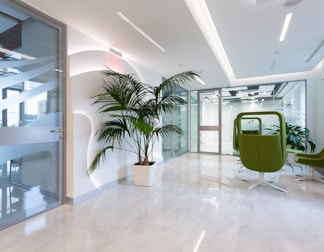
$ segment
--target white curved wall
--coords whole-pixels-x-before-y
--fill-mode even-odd
[[[74,29],[68,27],[68,39],[69,37],[68,49],[69,77],[67,91],[67,152],[66,191],[66,195],[73,204],[93,196],[108,186],[113,185],[130,175],[130,171],[129,166],[137,159],[134,155],[117,150],[107,153],[107,158],[93,174],[89,178],[86,174],[87,168],[90,164],[94,156],[100,147],[96,140],[95,134],[97,125],[103,120],[102,116],[97,112],[97,108],[92,105],[92,97],[97,94],[101,90],[103,82],[103,76],[101,72],[107,67],[122,73],[133,73],[142,81],[153,84],[160,82],[162,77],[134,63],[130,64],[122,58],[105,50],[107,46],[97,43]],[[155,151],[156,156],[162,156],[162,148],[158,147]]]

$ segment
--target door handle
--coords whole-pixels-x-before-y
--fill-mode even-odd
[[[49,131],[52,133],[63,133],[64,130],[62,129],[53,130],[55,129]]]

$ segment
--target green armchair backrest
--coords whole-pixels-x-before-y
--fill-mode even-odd
[[[261,118],[257,117],[245,117],[240,120],[256,120],[256,121],[258,124],[258,129],[241,129],[243,135],[244,134],[256,134],[258,135],[262,133],[262,123]],[[237,119],[234,119],[233,139],[233,146],[234,150],[239,151],[239,143],[238,132],[238,128]]]
[[[245,112],[238,115],[234,121],[233,146],[239,151],[242,164],[249,169],[261,172],[274,172],[279,170],[284,164],[286,160],[286,137],[285,118],[281,113],[274,111],[264,111],[262,112]],[[259,134],[247,134],[242,128],[242,120],[260,115],[276,115],[279,120],[280,132],[276,135],[263,135],[261,129]],[[262,123],[261,118],[259,118],[261,127]]]

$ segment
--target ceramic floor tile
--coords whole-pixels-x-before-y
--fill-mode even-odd
[[[0,251],[16,252],[25,251],[65,251],[69,251],[155,252],[204,251],[209,252],[218,251],[243,252],[247,251],[278,252],[290,251],[295,252],[309,251],[316,252],[324,251],[324,194],[324,185],[317,182],[298,182],[290,167],[285,167],[278,173],[266,175],[266,178],[288,190],[287,194],[266,186],[260,186],[251,191],[246,188],[258,179],[258,174],[241,167],[237,157],[190,153],[166,162],[162,165],[163,171],[157,182],[151,188],[132,186],[132,181],[127,181],[104,192],[100,195],[75,206],[65,205],[4,230],[0,231]]]

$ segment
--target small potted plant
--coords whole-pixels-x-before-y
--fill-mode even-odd
[[[308,128],[299,126],[300,125],[296,125],[288,124],[286,121],[286,140],[287,146],[291,149],[295,149],[303,152],[307,152],[309,145],[311,153],[315,151],[316,145],[313,141],[310,135],[310,131]],[[275,125],[270,129],[272,134],[274,134],[278,133],[279,129],[279,127]]]
[[[95,156],[88,170],[89,174],[96,170],[99,164],[106,156],[106,151],[117,149],[135,153],[137,157],[137,161],[132,170],[135,185],[150,186],[153,182],[154,172],[152,166],[156,161],[148,159],[152,153],[154,145],[160,137],[173,134],[178,135],[182,135],[182,129],[176,125],[171,124],[165,125],[161,125],[161,114],[171,112],[176,104],[184,104],[186,101],[182,98],[174,94],[176,88],[194,79],[198,74],[192,71],[182,72],[162,81],[158,86],[152,86],[137,80],[133,74],[121,74],[108,68],[103,72],[104,78],[103,91],[94,97],[94,104],[99,104],[99,113],[107,115],[108,120],[100,124],[96,134],[98,141],[103,143],[103,147]],[[136,173],[137,170],[146,173],[146,178],[138,177]]]

